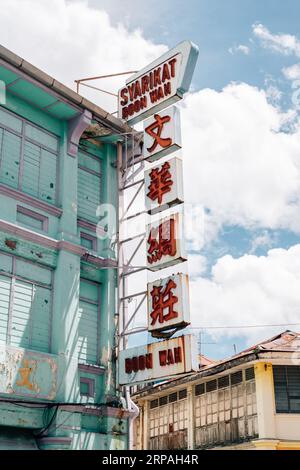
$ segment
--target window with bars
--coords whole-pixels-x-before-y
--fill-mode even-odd
[[[97,364],[99,361],[99,326],[100,304],[100,285],[96,283],[83,279],[81,279],[80,284],[79,316],[78,339],[78,357],[79,363],[86,364]]]
[[[276,413],[300,413],[300,366],[273,366],[274,385],[275,391]]]
[[[150,401],[149,419],[150,427],[150,448],[156,449],[177,448],[184,448],[186,443],[186,433],[188,422],[187,399],[187,390],[183,388],[183,390],[166,395],[154,400]]]
[[[52,272],[48,269],[28,262],[20,258],[15,257],[0,253],[0,343],[45,352],[50,352],[51,334],[52,296]]]
[[[57,203],[57,172],[58,162],[59,140],[56,136],[38,127],[0,107],[0,183],[7,185],[15,189],[54,205]]]
[[[78,156],[78,217],[94,223],[98,222],[97,210],[101,202],[101,159],[98,157],[79,149]]]

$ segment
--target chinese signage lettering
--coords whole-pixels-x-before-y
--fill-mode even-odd
[[[148,312],[148,331],[162,331],[187,326],[190,322],[189,299],[188,276],[183,274],[177,274],[165,279],[161,279],[148,284],[147,293],[148,291],[148,304],[147,308]]]
[[[197,371],[198,366],[197,359],[197,350],[195,338],[191,335],[187,335],[175,338],[121,351],[119,358],[119,379],[120,385],[128,385],[176,376],[190,372]]]
[[[161,159],[181,149],[180,110],[175,106],[167,107],[183,97],[184,93],[189,89],[198,54],[197,48],[190,43],[185,41],[129,79],[119,93],[119,117],[132,124],[148,117],[144,122],[144,138],[143,153],[145,161],[156,164],[145,171],[145,204],[147,212],[151,215],[164,211],[175,205],[183,203],[182,160],[177,156],[161,162]],[[123,350],[120,354],[119,379],[121,385],[136,383],[174,376],[197,370],[197,354],[193,335],[186,336],[166,340],[136,348]],[[164,279],[155,280],[147,285],[147,306],[148,330],[153,337],[170,338],[177,331],[190,325],[188,276],[180,273]],[[186,260],[183,229],[183,215],[178,212],[148,224],[146,236],[146,249],[147,269],[153,271],[164,269]]]
[[[148,119],[144,123],[144,157],[150,162],[157,160],[181,148],[181,138],[180,115],[180,110],[175,106],[172,107],[158,113]]]
[[[147,231],[147,265],[148,269],[155,271],[187,260],[186,255],[183,237],[183,229],[182,214],[176,214],[157,222],[149,225]]]
[[[126,121],[131,125],[138,122],[181,99],[190,86],[198,55],[198,48],[188,41],[184,41],[142,70],[129,78],[126,82],[126,86],[120,89],[118,101],[118,117]]]
[[[183,189],[182,166],[182,160],[178,158],[173,158],[162,164],[158,164],[156,166],[145,172],[145,203],[147,211],[151,214],[154,214],[162,211],[175,205],[181,204],[183,201]]]

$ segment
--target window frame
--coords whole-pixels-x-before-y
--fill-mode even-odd
[[[80,302],[81,301],[87,303],[91,305],[97,306],[97,354],[96,363],[94,364],[87,362],[83,363],[83,362],[78,362],[79,365],[87,365],[96,366],[100,365],[100,349],[101,351],[100,344],[100,332],[101,310],[101,287],[102,287],[101,283],[95,282],[80,276],[80,283],[83,282],[96,286],[98,295],[97,297],[97,301],[93,301],[79,294],[79,304]],[[78,361],[79,361],[79,357],[78,356]]]
[[[11,279],[11,285],[9,297],[8,314],[7,326],[6,343],[7,346],[12,346],[10,340],[11,340],[11,336],[13,305],[14,294],[15,288],[15,284],[16,280],[26,283],[32,286],[37,286],[46,289],[50,292],[49,331],[48,344],[48,352],[46,353],[51,353],[52,345],[52,335],[53,313],[54,282],[54,270],[39,263],[33,262],[16,255],[12,255],[1,250],[0,249],[0,254],[11,258],[12,262],[12,271],[11,273],[3,271],[0,272],[1,276]],[[17,265],[17,260],[36,266],[49,271],[51,280],[50,285],[40,282],[31,280],[25,277],[16,274]],[[32,349],[32,345],[30,343],[28,347],[24,348],[20,346],[20,348],[27,349],[35,351],[41,351],[37,349]]]
[[[13,134],[21,139],[20,146],[20,155],[18,177],[18,183],[17,188],[12,188],[38,200],[57,207],[59,199],[59,166],[60,144],[60,137],[55,134],[50,132],[44,128],[39,126],[27,119],[15,113],[0,105],[0,109],[4,112],[21,121],[21,132],[19,132],[0,122],[0,129]],[[54,204],[37,196],[33,196],[22,189],[24,168],[24,155],[26,142],[28,142],[39,147],[40,155],[40,164],[41,162],[41,152],[44,150],[52,154],[56,159],[56,183]],[[26,135],[26,125],[29,125],[57,140],[57,150],[55,151],[51,148],[47,147],[46,145],[31,138]],[[3,139],[2,141],[0,152],[0,169],[2,162],[2,153]],[[0,184],[10,187],[9,185],[0,181]],[[40,185],[40,178],[38,183]]]
[[[299,415],[300,413],[300,408],[297,412],[297,410],[292,410],[291,407],[291,399],[295,399],[300,400],[300,389],[299,391],[299,395],[297,396],[291,396],[291,392],[289,389],[288,368],[293,368],[298,369],[299,377],[299,385],[300,383],[300,366],[294,365],[274,365],[273,368],[273,376],[274,392],[275,406],[275,410],[276,414],[294,414]],[[276,395],[276,380],[274,372],[275,367],[276,368],[280,369],[279,368],[283,369],[285,381],[284,383],[287,400],[287,407],[288,408],[283,411],[278,409],[278,395]]]

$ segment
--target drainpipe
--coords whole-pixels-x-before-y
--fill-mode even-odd
[[[128,446],[129,450],[133,450],[133,443],[134,439],[133,432],[133,427],[135,419],[139,416],[139,410],[138,406],[134,403],[130,396],[130,392],[129,387],[126,387],[125,392],[126,401],[128,410],[130,412],[129,421],[129,439]]]

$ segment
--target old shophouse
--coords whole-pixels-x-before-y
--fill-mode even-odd
[[[136,393],[134,399],[140,409],[140,415],[135,422],[136,430],[136,440],[135,444],[137,449],[180,449],[279,450],[300,449],[300,334],[287,331],[255,346],[231,358],[216,363],[202,362],[199,372],[143,389]]]
[[[1,104],[0,109],[0,449],[100,449],[127,448],[127,428],[126,411],[119,409],[120,401],[116,391],[114,349],[115,319],[116,258],[111,239],[104,235],[107,231],[107,219],[100,220],[98,208],[103,203],[117,207],[117,173],[116,168],[118,136],[129,130],[122,122],[1,46],[0,57]]]

